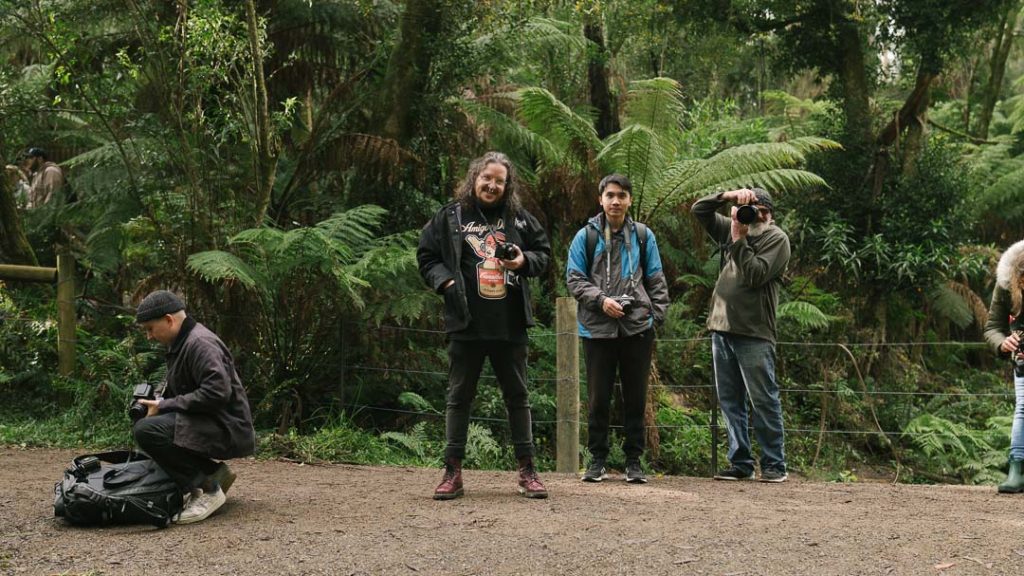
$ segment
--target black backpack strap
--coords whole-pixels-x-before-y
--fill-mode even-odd
[[[586,267],[589,277],[591,270],[593,264],[597,241],[598,241],[598,230],[589,224],[586,227],[586,256],[587,258],[586,263]]]
[[[645,224],[638,222],[634,222],[634,226],[636,231],[639,245],[639,259],[641,270],[641,277],[644,277],[646,273],[648,228]],[[586,242],[587,270],[589,275],[594,260],[594,256],[598,239],[598,230],[588,224],[586,227]]]
[[[645,224],[638,222],[634,222],[639,246],[639,266],[641,269],[641,278],[645,277],[646,273],[647,259],[647,249],[648,229]]]

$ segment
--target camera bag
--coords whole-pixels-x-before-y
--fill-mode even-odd
[[[63,479],[55,484],[54,514],[72,524],[84,526],[122,524],[150,524],[159,528],[166,527],[183,508],[183,497],[179,488],[166,472],[144,453],[133,451],[114,451],[105,453],[78,456],[64,473]]]

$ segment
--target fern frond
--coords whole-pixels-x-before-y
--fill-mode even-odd
[[[961,299],[969,310],[969,314],[979,329],[983,329],[987,320],[988,310],[984,301],[971,287],[964,283],[955,281],[951,281],[947,283],[947,288]],[[957,325],[962,328],[967,324]]]
[[[557,54],[578,53],[587,50],[593,43],[577,32],[577,27],[573,23],[555,19],[535,16],[528,19],[523,25],[516,28],[513,34],[504,33],[500,35],[488,34],[480,36],[475,42],[480,45],[496,44],[499,52],[517,51],[524,52],[550,51]]]
[[[344,244],[356,253],[363,252],[376,242],[376,231],[380,227],[388,213],[386,209],[375,205],[370,204],[358,206],[335,214],[329,218],[317,224],[317,227],[327,233],[329,237]]]
[[[524,150],[543,164],[550,166],[562,165],[566,160],[564,153],[545,137],[532,131],[510,116],[497,109],[489,103],[464,99],[458,101],[458,105],[466,115],[487,126],[491,131],[491,137],[500,141],[506,141],[516,148]]]
[[[551,141],[562,144],[568,148],[572,148],[583,154],[596,154],[601,147],[601,143],[590,119],[577,114],[548,91],[542,88],[531,87],[519,90],[517,94],[520,101],[520,114],[527,127]]]
[[[441,412],[433,407],[428,401],[419,394],[409,391],[400,393],[397,400],[399,404],[408,409],[435,414],[440,414]]]
[[[777,313],[779,320],[792,320],[804,328],[815,329],[826,329],[833,318],[823,312],[816,306],[808,302],[802,301],[790,301],[780,305]]]
[[[623,129],[607,138],[597,158],[605,172],[616,172],[626,175],[632,181],[634,188],[633,195],[643,196],[647,184],[654,179],[650,177],[652,169],[656,171],[668,164],[672,156],[672,150],[666,148],[663,141],[654,130],[639,124],[634,124]]]
[[[683,114],[685,109],[682,99],[681,87],[677,81],[671,78],[660,77],[634,81],[630,83],[625,106],[623,125],[628,126],[642,126],[655,133],[665,136],[679,133]]]
[[[187,268],[197,274],[205,280],[211,282],[221,282],[229,280],[237,281],[249,289],[254,289],[259,286],[258,275],[248,264],[233,254],[221,251],[207,251],[190,255],[187,261]]]

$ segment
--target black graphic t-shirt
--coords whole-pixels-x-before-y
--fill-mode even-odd
[[[493,257],[495,246],[506,241],[505,227],[506,223],[499,210],[464,210],[462,218],[462,234],[464,243],[462,252],[461,271],[465,280],[468,305],[472,320],[466,330],[450,334],[450,338],[462,340],[501,340],[523,343],[527,341],[525,315],[520,276],[511,270],[506,270],[499,259]]]

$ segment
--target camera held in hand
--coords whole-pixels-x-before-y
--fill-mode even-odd
[[[148,407],[138,401],[142,399],[151,400],[155,400],[155,389],[151,384],[143,383],[135,386],[133,393],[133,401],[129,408],[128,413],[133,423],[145,417],[148,412]]]
[[[518,250],[515,244],[508,242],[503,242],[495,245],[494,250],[494,257],[503,260],[512,260],[516,258]]]
[[[1018,336],[1018,344],[1016,349],[1011,355],[1011,359],[1014,365],[1014,375],[1018,377],[1024,377],[1024,359],[1019,356],[1024,353],[1024,330],[1017,329],[1012,332]]]
[[[620,295],[611,297],[613,301],[619,304],[624,314],[628,314],[630,312],[635,300],[634,296],[626,295]]]
[[[757,204],[745,204],[747,205],[742,205],[737,208],[736,217],[741,224],[749,225],[753,223],[758,219],[759,213],[759,209]]]

